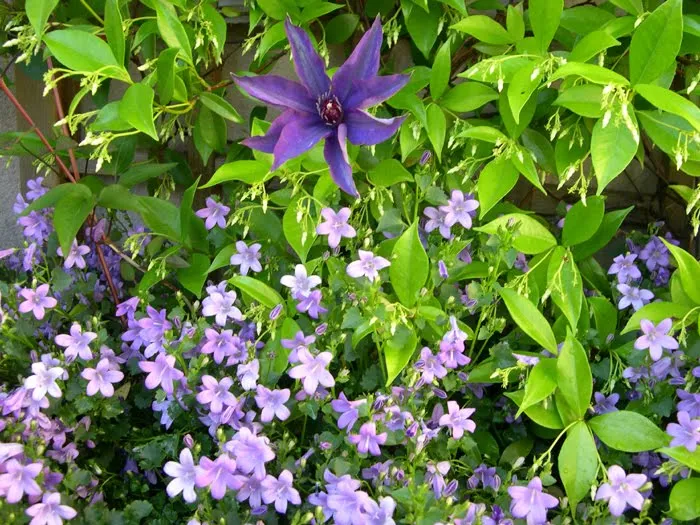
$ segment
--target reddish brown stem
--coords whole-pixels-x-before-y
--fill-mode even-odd
[[[54,100],[59,121],[62,121],[65,117],[59,92],[56,85],[55,85],[53,89]],[[80,174],[76,157],[72,148],[68,148],[68,152],[72,170],[76,181],[80,179]],[[66,137],[70,137],[69,129],[66,122],[63,122],[61,128],[62,132]],[[53,69],[52,57],[47,57],[47,63],[49,70]]]

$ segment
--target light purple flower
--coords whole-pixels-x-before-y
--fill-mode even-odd
[[[677,405],[677,411],[684,411],[688,413],[690,418],[700,418],[700,393],[695,393],[697,394],[687,392],[681,389],[677,389],[676,392],[681,401]]]
[[[326,488],[328,494],[323,505],[324,509],[324,515],[326,508],[333,517],[335,523],[339,525],[354,525],[362,522],[362,510],[369,505],[370,497],[363,491],[359,490],[360,486],[360,482],[347,475],[336,478],[330,472],[326,471],[328,475],[323,475],[327,482]],[[312,502],[310,497],[309,501],[313,504],[321,504],[321,501]]]
[[[197,471],[189,448],[183,448],[179,455],[179,463],[174,461],[168,461],[164,466],[164,472],[169,476],[174,478],[166,488],[167,493],[169,497],[173,498],[182,492],[184,500],[189,503],[193,503],[197,498],[195,490]]]
[[[23,288],[19,294],[19,295],[26,300],[19,304],[18,309],[20,313],[27,313],[31,311],[37,320],[42,320],[45,315],[45,309],[52,308],[57,305],[57,301],[55,298],[48,296],[49,292],[49,284],[42,284],[34,290],[29,288]]]
[[[440,207],[440,209],[445,215],[444,221],[446,225],[450,227],[459,222],[464,228],[469,229],[472,227],[472,214],[479,206],[479,202],[470,194],[465,195],[462,191],[457,190],[453,190],[447,204]]]
[[[645,261],[647,267],[651,272],[658,268],[669,266],[669,251],[668,249],[659,238],[654,236],[649,241],[641,251],[639,255],[640,260]]]
[[[237,376],[241,383],[242,388],[247,391],[256,389],[257,380],[259,379],[259,360],[254,359],[246,364],[239,364],[237,370]]]
[[[359,417],[359,407],[367,402],[364,400],[349,401],[344,392],[341,392],[338,399],[332,401],[331,404],[332,409],[337,413],[341,414],[337,423],[339,429],[345,429],[349,432],[352,428]]]
[[[56,380],[62,377],[65,371],[60,367],[55,367],[47,368],[46,364],[42,362],[36,362],[31,365],[33,374],[24,380],[24,387],[28,390],[32,390],[32,398],[36,401],[40,401],[45,397],[47,393],[54,398],[59,398],[62,394],[60,388],[56,382]]]
[[[641,272],[634,262],[637,258],[637,254],[628,254],[626,255],[619,255],[613,259],[613,263],[608,270],[608,274],[616,275],[620,283],[627,283],[632,280],[641,279]]]
[[[390,266],[390,262],[384,258],[379,256],[375,256],[371,251],[358,250],[359,260],[350,263],[347,267],[347,274],[354,278],[366,277],[372,281],[377,281],[379,278],[379,271],[384,268]]]
[[[48,192],[48,188],[43,185],[44,177],[37,177],[34,179],[29,179],[26,184],[28,191],[26,192],[26,196],[29,201],[33,201],[37,199]]]
[[[255,243],[248,247],[244,241],[237,241],[235,245],[237,252],[230,259],[230,264],[240,266],[239,270],[241,275],[247,275],[248,271],[258,272],[262,271],[262,267],[259,261],[261,254],[260,255],[261,244]]]
[[[80,376],[89,381],[86,390],[88,396],[93,396],[99,390],[104,397],[111,397],[114,393],[114,388],[112,384],[120,381],[125,377],[121,371],[113,369],[113,366],[107,358],[100,360],[95,368],[87,368],[82,371]]]
[[[432,486],[433,493],[436,499],[441,498],[446,486],[445,477],[451,469],[449,461],[443,461],[436,463],[429,461],[426,467],[426,483]]]
[[[655,326],[651,321],[644,319],[640,321],[640,328],[643,335],[636,339],[634,346],[637,350],[643,350],[648,349],[652,360],[656,361],[661,358],[664,349],[673,350],[679,348],[679,344],[672,336],[668,335],[672,328],[672,320],[668,318],[660,322]]]
[[[183,372],[175,368],[175,357],[171,355],[167,355],[159,353],[154,362],[150,361],[140,361],[139,364],[140,369],[148,374],[145,381],[145,386],[149,389],[155,389],[160,385],[167,394],[173,394],[173,382],[181,380],[184,376]]]
[[[131,297],[131,298],[122,302],[117,305],[116,316],[122,316],[126,315],[128,319],[132,319],[140,301],[140,297]]]
[[[61,525],[64,519],[69,521],[76,516],[77,512],[69,506],[61,504],[61,497],[59,493],[55,492],[45,492],[42,496],[42,501],[33,505],[26,509],[26,514],[32,518],[29,525]]]
[[[226,217],[230,210],[229,207],[217,202],[212,197],[207,197],[205,202],[206,207],[197,211],[196,215],[201,218],[206,219],[205,226],[207,230],[211,230],[217,225],[221,228],[226,228]]]
[[[341,238],[354,238],[356,235],[356,230],[347,223],[351,212],[349,208],[345,207],[340,209],[337,213],[330,208],[323,208],[320,215],[326,220],[316,227],[316,233],[320,235],[328,235],[328,243],[330,248],[335,248],[339,245]]]
[[[234,475],[237,466],[236,461],[226,454],[222,454],[213,461],[207,457],[202,457],[199,464],[196,469],[195,485],[200,488],[209,487],[212,497],[218,500],[222,499],[225,495],[228,489],[235,490],[236,485],[234,479]]]
[[[238,336],[233,335],[232,330],[223,330],[219,332],[211,328],[206,328],[205,331],[206,342],[201,347],[200,352],[204,354],[213,354],[214,361],[218,364],[222,362],[224,358],[235,354],[237,350],[239,351],[243,349],[243,345]]]
[[[439,426],[446,426],[452,430],[452,437],[455,439],[460,439],[463,435],[465,430],[472,433],[476,430],[476,424],[469,418],[475,411],[475,409],[469,408],[460,409],[459,404],[455,401],[447,401],[448,413],[441,416],[439,420]]]
[[[298,300],[306,297],[310,294],[312,289],[321,284],[321,278],[317,276],[308,276],[306,268],[302,263],[295,266],[295,275],[285,275],[280,279],[281,284],[291,289],[291,293],[294,298]]]
[[[322,294],[320,290],[312,290],[309,294],[303,297],[299,297],[299,302],[296,306],[297,310],[301,312],[307,312],[309,316],[317,320],[321,314],[327,313],[328,310],[321,304]]]
[[[469,478],[468,483],[469,487],[473,489],[478,487],[480,485],[485,488],[489,487],[498,492],[501,485],[501,478],[497,475],[495,467],[489,467],[485,464],[481,464],[474,470],[473,475]]]
[[[265,469],[265,463],[273,460],[276,457],[269,445],[269,440],[262,436],[256,436],[248,427],[241,427],[239,431],[225,444],[225,448],[236,460],[237,470],[242,473],[247,474],[253,474],[259,478],[263,478],[266,474]]]
[[[253,510],[262,506],[262,498],[263,488],[262,484],[263,480],[254,475],[246,476],[237,473],[234,477],[234,487],[236,491],[236,499],[240,502],[248,500],[249,504]]]
[[[643,474],[631,474],[627,475],[622,468],[617,465],[613,465],[608,468],[608,482],[602,484],[598,489],[595,496],[595,500],[608,500],[609,509],[611,514],[617,517],[622,515],[626,509],[628,505],[637,510],[641,510],[644,502],[644,498],[639,490],[647,481],[647,477]]]
[[[277,479],[268,475],[262,482],[262,486],[263,490],[262,495],[263,500],[267,505],[274,502],[276,511],[282,514],[286,514],[288,502],[294,505],[301,505],[301,499],[297,490],[293,488],[293,475],[286,469],[282,471]]]
[[[319,384],[327,388],[335,386],[335,381],[333,377],[327,369],[332,359],[332,354],[329,352],[322,352],[314,357],[306,350],[301,350],[298,354],[300,365],[293,368],[288,371],[288,375],[295,379],[302,379],[304,390],[308,395],[313,395],[317,389]]]
[[[234,305],[237,295],[235,291],[225,291],[225,281],[222,287],[217,291],[213,292],[202,301],[202,314],[206,317],[214,316],[217,324],[223,327],[229,318],[235,321],[242,321],[243,317],[241,311]]]
[[[348,438],[351,443],[356,445],[359,453],[364,454],[369,453],[374,456],[378,456],[381,454],[379,446],[384,444],[387,439],[387,433],[385,432],[377,434],[375,422],[369,422],[364,424],[360,427],[359,434],[351,434]]]
[[[69,253],[65,258],[64,263],[64,268],[69,269],[74,266],[80,269],[86,269],[86,263],[84,256],[90,253],[91,251],[90,247],[86,245],[78,245],[76,240],[73,240]],[[63,257],[62,249],[58,246],[57,253],[59,256]]]
[[[310,345],[314,343],[317,338],[313,335],[305,336],[302,331],[299,331],[295,334],[294,339],[282,339],[281,342],[282,347],[291,350],[288,359],[289,363],[294,363],[298,362],[298,352],[303,349],[308,351]]]
[[[75,323],[71,326],[70,335],[64,334],[60,334],[55,337],[56,344],[65,348],[64,354],[66,363],[68,364],[75,360],[77,355],[84,360],[90,360],[93,356],[88,344],[97,338],[97,334],[93,332],[82,332],[82,328],[79,324]]]
[[[5,496],[8,503],[16,503],[20,501],[25,493],[29,496],[38,496],[43,492],[34,479],[39,475],[43,467],[42,463],[38,462],[23,465],[15,459],[10,459],[4,466],[5,473],[0,474],[0,490]]]
[[[617,411],[616,405],[620,397],[618,393],[613,393],[607,397],[601,392],[595,392],[594,395],[595,403],[593,407],[593,412],[597,414],[603,414],[612,412]]]
[[[204,405],[209,405],[210,411],[214,413],[220,413],[226,407],[232,407],[237,405],[238,401],[234,395],[229,390],[233,384],[233,380],[229,377],[225,377],[218,381],[212,375],[202,375],[203,389],[197,394],[196,398],[198,402]]]
[[[434,355],[428,347],[424,347],[421,351],[419,359],[416,364],[416,368],[422,370],[422,375],[421,377],[424,382],[428,384],[432,383],[435,378],[441,379],[447,375],[447,369],[443,366],[440,358]]]
[[[284,405],[290,398],[290,389],[272,390],[258,384],[255,398],[256,404],[261,410],[260,420],[265,423],[269,423],[276,417],[281,421],[288,419],[290,415],[290,410]]]
[[[389,139],[398,129],[405,118],[377,119],[364,110],[385,100],[402,88],[410,78],[406,75],[377,76],[382,42],[381,22],[378,16],[371,29],[366,32],[351,55],[330,80],[325,70],[325,64],[314,48],[308,35],[302,28],[293,25],[288,17],[285,23],[287,37],[290,44],[295,68],[301,84],[274,75],[234,77],[236,84],[247,93],[265,103],[284,109],[283,113],[273,122],[265,136],[246,139],[244,145],[274,155],[273,171],[289,160],[309,150],[319,141],[325,138],[324,156],[330,168],[331,179],[345,192],[353,196],[359,196],[352,175],[352,169],[348,159],[346,141],[356,145],[374,145]]]
[[[429,218],[425,225],[425,231],[429,233],[436,229],[438,229],[443,238],[448,239],[451,237],[451,227],[445,223],[446,213],[442,208],[426,207],[424,210],[424,214]]]
[[[517,518],[527,518],[527,525],[543,525],[547,520],[546,516],[548,509],[558,506],[558,499],[546,493],[542,492],[542,484],[539,477],[535,477],[528,483],[527,487],[517,486],[512,486],[508,488],[508,492],[512,499],[510,507],[511,514]]]
[[[684,446],[688,451],[693,452],[697,449],[697,446],[700,441],[700,419],[691,419],[689,413],[685,411],[678,411],[677,416],[678,424],[674,423],[668,424],[666,430],[669,435],[674,437],[670,444],[671,447],[680,446]]]
[[[621,283],[617,285],[617,289],[622,295],[618,304],[618,309],[623,310],[631,305],[635,311],[637,311],[654,298],[654,294],[648,290]]]
[[[395,522],[392,517],[396,507],[396,502],[389,496],[379,497],[379,503],[376,502],[370,499],[364,507],[366,520],[367,525],[395,525]]]

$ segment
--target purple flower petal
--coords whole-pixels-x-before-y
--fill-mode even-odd
[[[347,96],[351,93],[354,82],[371,78],[377,75],[379,67],[379,63],[382,40],[382,29],[379,17],[378,15],[370,30],[362,38],[350,56],[340,68],[336,72],[332,81],[334,92],[343,103]]]
[[[376,118],[363,111],[353,110],[346,113],[345,122],[347,126],[348,140],[355,145],[374,145],[385,141],[394,135],[406,117],[404,116],[388,119],[382,119]]]
[[[286,110],[278,117],[273,121],[265,135],[248,137],[241,143],[250,148],[270,154],[274,152],[274,148],[282,132],[283,128],[295,118],[300,115],[293,110]]]
[[[309,37],[305,31],[299,27],[293,25],[288,16],[285,22],[285,28],[290,45],[296,72],[303,85],[307,88],[308,92],[315,98],[329,91],[331,84],[325,70],[325,64],[323,60],[316,51]]]
[[[287,124],[282,131],[274,149],[275,160],[271,170],[275,170],[285,162],[309,150],[319,141],[332,133],[332,128],[326,125],[316,115],[298,115]]]
[[[398,75],[379,76],[353,83],[353,89],[346,99],[343,103],[343,107],[347,111],[355,109],[365,109],[376,105],[389,98],[405,86],[411,78],[407,75],[397,74]]]
[[[244,91],[249,95],[265,103],[284,108],[290,108],[302,112],[316,114],[315,102],[303,86],[295,82],[279,76],[273,75],[267,75],[263,76],[258,76],[234,77],[234,82]]]
[[[342,123],[338,128],[337,135],[332,135],[326,139],[324,150],[324,155],[325,159],[329,165],[331,177],[336,184],[345,192],[353,196],[360,197],[352,176],[352,169],[349,162],[346,146],[346,126]]]

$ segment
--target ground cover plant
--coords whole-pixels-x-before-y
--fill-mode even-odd
[[[230,24],[240,13],[207,0],[29,0],[2,4],[5,61],[42,80],[58,116],[51,133],[37,128],[4,74],[0,86],[30,129],[2,135],[2,156],[29,156],[38,172],[12,204],[24,242],[2,248],[0,276],[0,519],[4,523],[267,523],[409,524],[679,523],[700,518],[700,265],[689,242],[700,226],[700,192],[689,177],[700,176],[700,6],[693,1],[615,0],[564,7],[563,1],[364,0],[339,3],[310,0],[259,0],[246,3],[247,28]],[[634,169],[658,176],[662,193],[683,201],[689,226],[679,240],[657,215],[644,227],[628,222],[634,207],[613,206],[608,192]],[[558,216],[538,216],[531,207],[535,192],[561,199]],[[242,55],[251,59],[249,70],[222,75],[224,59]],[[236,107],[245,97],[258,101],[245,120]],[[245,139],[232,139],[230,123],[244,124]],[[59,87],[72,80],[76,88],[68,99]],[[293,74],[270,71],[292,60]]]

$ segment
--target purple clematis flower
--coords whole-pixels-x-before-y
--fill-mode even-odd
[[[642,474],[631,474],[627,475],[622,468],[616,465],[612,465],[608,470],[608,475],[609,483],[603,483],[596,493],[595,500],[608,500],[610,513],[614,516],[622,516],[628,505],[640,511],[644,502],[644,498],[639,490],[647,481],[646,475]]]
[[[643,350],[648,349],[652,360],[657,361],[662,357],[663,349],[676,350],[679,346],[678,342],[668,333],[672,328],[672,320],[668,317],[657,324],[656,326],[650,321],[646,319],[641,320],[640,327],[643,334],[635,342],[634,347],[638,350]]]
[[[353,178],[346,147],[346,139],[356,145],[375,145],[389,139],[399,128],[405,117],[386,119],[375,118],[364,110],[385,100],[401,89],[410,79],[405,75],[377,76],[382,42],[381,24],[378,16],[372,27],[363,37],[349,58],[336,72],[332,80],[328,78],[322,58],[318,55],[305,31],[286,20],[285,25],[295,68],[301,84],[273,75],[254,77],[234,77],[235,82],[242,90],[263,102],[284,109],[283,113],[273,122],[265,136],[248,138],[243,143],[253,149],[274,154],[274,163],[271,169],[275,170],[285,162],[309,150],[321,139],[325,139],[324,156],[329,165],[332,179],[345,193],[359,197]]]

